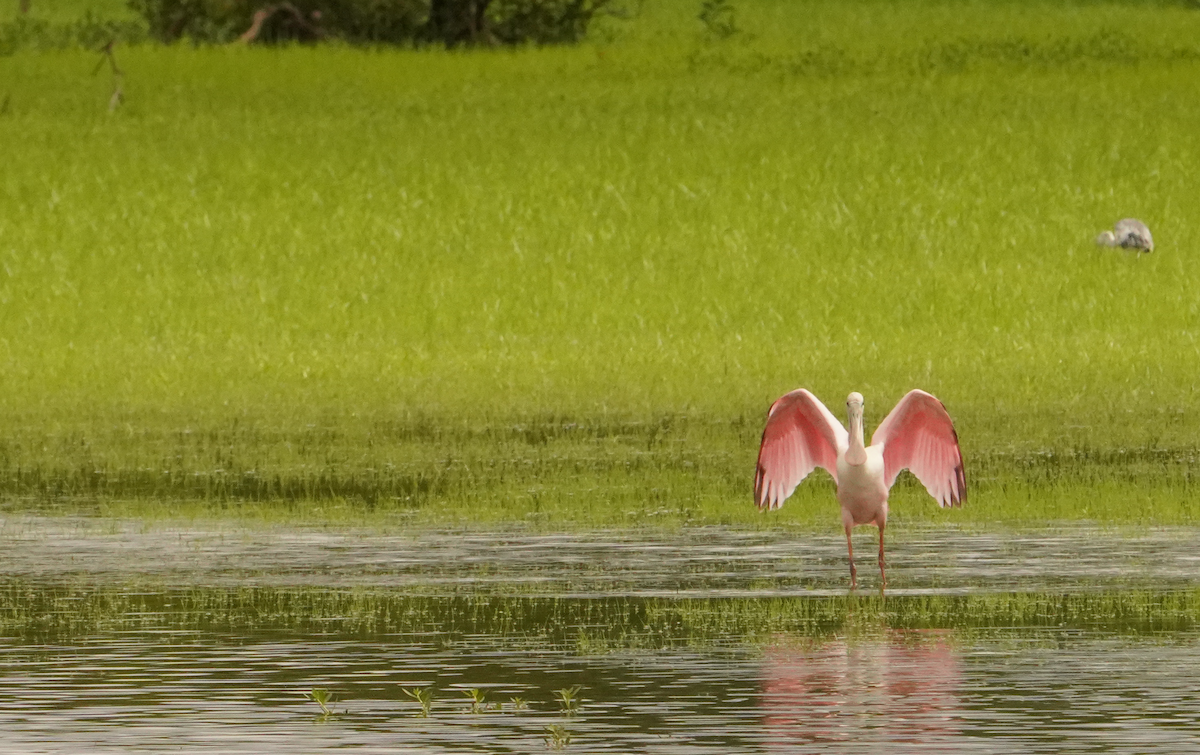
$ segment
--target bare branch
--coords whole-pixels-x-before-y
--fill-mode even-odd
[[[237,39],[237,43],[248,44],[256,40],[260,34],[265,23],[278,14],[286,17],[295,28],[314,39],[324,39],[327,35],[324,29],[312,22],[295,6],[289,2],[281,2],[259,8],[254,14],[251,26]]]

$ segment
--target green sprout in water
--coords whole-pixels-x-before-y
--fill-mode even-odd
[[[545,738],[546,746],[550,749],[559,750],[563,749],[569,745],[571,741],[571,734],[566,728],[560,725],[551,725],[544,728],[546,734]]]
[[[421,712],[417,715],[427,718],[430,716],[433,699],[433,687],[426,687],[424,688],[403,688],[403,692],[418,703],[421,708]]]
[[[464,693],[471,701],[470,713],[479,713],[485,710],[487,705],[486,700],[487,693],[479,688],[472,688],[464,691]]]
[[[324,688],[315,688],[306,694],[310,699],[318,703],[324,717],[329,717],[335,713],[329,706],[335,699],[328,689]]]
[[[520,697],[513,697],[509,700],[513,706],[514,710],[524,710],[528,709],[528,704],[526,700]]]
[[[574,685],[574,686],[557,690],[553,693],[559,702],[564,714],[571,715],[578,711],[581,699],[578,695],[582,688],[582,685]]]

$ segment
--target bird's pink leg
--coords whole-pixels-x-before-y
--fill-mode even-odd
[[[845,529],[847,541],[851,579],[851,588],[853,589],[857,588],[856,571],[854,560],[851,533],[851,529],[848,525]]]
[[[878,562],[881,574],[881,589],[886,586],[885,562],[884,549],[884,528],[881,524],[879,527],[879,547]]]

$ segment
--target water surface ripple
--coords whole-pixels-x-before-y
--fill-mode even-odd
[[[571,734],[570,752],[721,753],[906,753],[930,751],[994,753],[1183,753],[1200,751],[1200,646],[1194,636],[1168,643],[1099,637],[1029,637],[963,643],[936,636],[916,639],[902,635],[861,641],[781,642],[758,652],[674,650],[582,656],[565,650],[493,651],[484,636],[448,647],[398,636],[378,642],[209,636],[168,644],[147,636],[98,637],[71,646],[33,647],[0,641],[0,753],[75,752],[312,752],[351,748],[356,752],[545,752],[548,727],[559,726]],[[436,686],[433,716],[421,719],[400,686]],[[582,684],[583,706],[575,716],[562,716],[551,691]],[[301,692],[323,686],[338,693],[334,717],[323,718]],[[464,690],[482,687],[504,710],[471,715]],[[509,702],[516,695],[528,700],[529,708],[517,711]]]
[[[30,580],[110,581],[149,576],[161,585],[299,585],[403,587],[479,592],[518,587],[525,591],[581,597],[591,595],[738,597],[844,594],[849,579],[843,535],[699,528],[667,533],[627,531],[563,534],[463,531],[389,535],[368,532],[178,528],[33,517],[0,517],[4,575]],[[892,594],[986,592],[1107,587],[1185,587],[1200,584],[1196,529],[1168,528],[1122,532],[1084,527],[1066,527],[1043,531],[961,532],[946,528],[910,529],[892,536],[888,544],[889,587]],[[872,530],[856,535],[860,577],[869,588],[876,581]]]
[[[761,637],[713,636],[700,643],[637,650],[498,635],[433,626],[427,631],[346,635],[295,629],[253,615],[237,633],[202,624],[106,623],[83,615],[83,631],[54,638],[0,637],[0,753],[203,752],[530,753],[558,744],[576,753],[1177,753],[1200,752],[1200,637],[1194,629],[1146,634],[1045,625],[978,631],[868,627],[867,631]],[[10,516],[0,520],[0,562],[11,626],[39,624],[35,610],[92,611],[91,593],[156,594],[167,611],[171,589],[221,595],[248,586],[353,594],[360,587],[376,593],[463,596],[533,593],[546,598],[585,602],[615,596],[668,601],[699,597],[793,598],[785,603],[846,594],[845,546],[840,535],[700,529],[666,533],[417,532],[398,534],[141,526],[137,523]],[[1076,527],[1033,532],[979,533],[937,529],[905,531],[890,544],[892,594],[911,597],[1016,592],[1181,591],[1197,587],[1192,530],[1167,529],[1118,532]],[[435,687],[434,715],[423,719],[402,689]],[[575,715],[563,715],[553,691],[581,684],[583,707]],[[336,694],[335,715],[324,717],[304,693],[320,686]],[[483,689],[502,709],[471,714],[465,691]],[[869,585],[875,576],[869,555],[859,569]]]

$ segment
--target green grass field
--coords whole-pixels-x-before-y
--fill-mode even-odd
[[[738,35],[717,41],[695,20],[696,2],[649,0],[633,20],[604,20],[581,47],[474,51],[118,46],[126,103],[108,113],[112,79],[94,51],[18,49],[0,63],[0,493],[5,507],[162,516],[238,516],[302,522],[531,523],[564,527],[696,523],[837,526],[828,479],[809,481],[779,515],[759,517],[749,494],[762,417],[776,395],[806,385],[837,411],[850,389],[867,396],[868,433],[906,390],[919,386],[940,396],[957,420],[972,496],[963,511],[940,512],[911,481],[894,494],[893,520],[1029,524],[1079,518],[1104,522],[1197,523],[1192,481],[1200,446],[1200,272],[1192,263],[1200,220],[1200,10],[1173,4],[947,2],[736,2]],[[1140,216],[1154,231],[1157,251],[1141,258],[1093,246],[1093,236],[1123,216]]]

